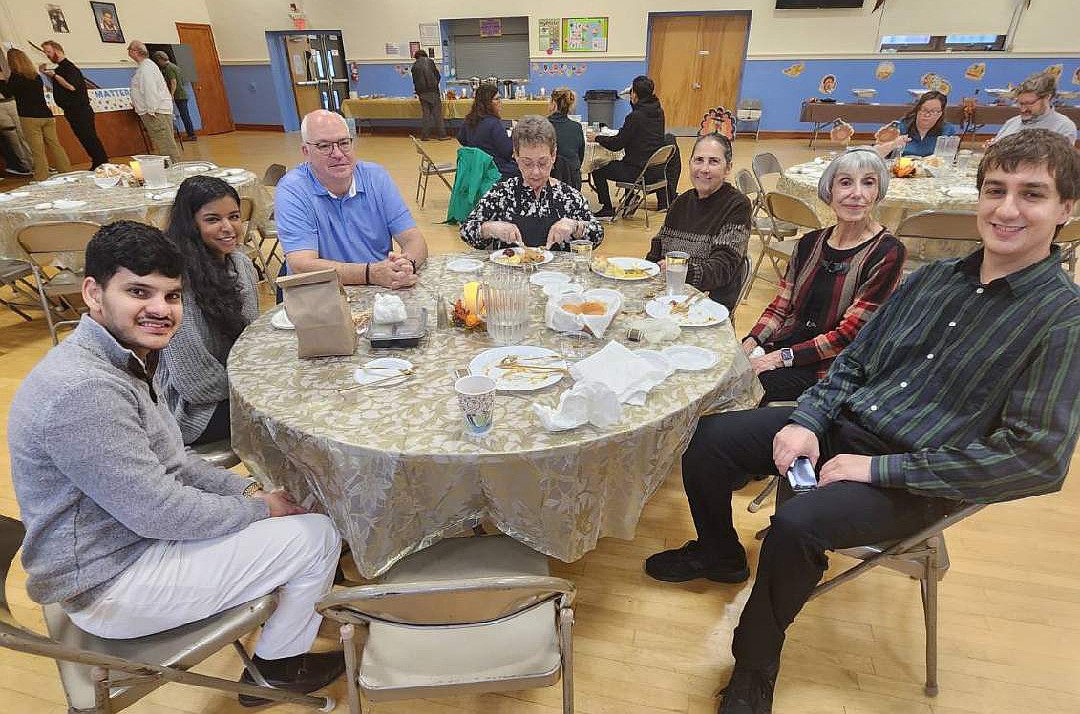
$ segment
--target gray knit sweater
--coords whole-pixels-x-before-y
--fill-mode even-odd
[[[226,367],[227,357],[233,342],[210,327],[190,291],[185,291],[182,298],[183,318],[181,326],[162,353],[155,377],[155,383],[180,427],[185,445],[194,442],[205,430],[218,404],[230,398]],[[257,273],[251,260],[241,252],[235,251],[229,256],[237,273],[241,299],[241,311],[248,324],[258,317]]]
[[[74,332],[41,360],[19,386],[9,414],[8,434],[13,484],[27,531],[22,556],[30,598],[40,603],[59,602],[71,612],[91,604],[101,588],[124,571],[156,540],[200,540],[236,532],[269,515],[265,501],[242,496],[247,480],[185,453],[174,418],[152,388],[144,364],[91,317],[85,315]]]

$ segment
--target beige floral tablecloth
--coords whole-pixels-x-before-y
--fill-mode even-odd
[[[94,184],[92,175],[88,172],[73,172],[69,176],[75,180],[70,183],[33,183],[8,193],[27,195],[5,200],[0,195],[0,257],[25,259],[26,255],[16,241],[17,231],[28,224],[49,221],[88,221],[104,225],[117,220],[128,219],[164,227],[177,187],[184,178],[195,174],[179,166],[169,169],[170,186],[162,189],[131,188],[123,187],[100,188]],[[254,173],[245,170],[234,184],[241,196],[251,196],[259,204],[262,198],[258,190],[258,178]],[[72,209],[39,209],[35,207],[58,199],[87,201],[85,205]],[[205,173],[216,175],[222,170],[214,169]]]
[[[975,164],[962,171],[950,172],[942,177],[891,178],[886,195],[877,208],[878,220],[894,231],[907,215],[926,210],[951,210],[974,211],[978,200],[975,195],[954,198],[946,194],[945,190],[961,186],[975,188]],[[834,224],[837,219],[832,209],[818,198],[817,186],[824,164],[807,162],[786,169],[777,184],[777,191],[795,196],[807,202],[826,226]],[[920,261],[965,255],[973,249],[969,241],[928,241],[921,239],[905,239],[910,254],[920,256]]]
[[[678,342],[708,347],[719,353],[719,365],[703,372],[677,372],[649,395],[645,406],[627,408],[623,421],[608,430],[587,426],[558,434],[545,431],[529,406],[535,401],[554,406],[571,379],[536,392],[497,395],[493,430],[481,442],[466,438],[453,386],[453,368],[465,368],[474,355],[494,345],[485,333],[435,329],[434,304],[438,292],[452,300],[472,276],[446,271],[447,256],[436,256],[422,269],[420,287],[399,293],[411,309],[429,308],[429,336],[414,350],[372,350],[363,337],[352,357],[298,360],[294,332],[273,330],[264,314],[241,335],[229,357],[233,447],[250,467],[330,515],[349,544],[361,575],[374,578],[404,556],[485,522],[543,553],[571,562],[593,548],[601,536],[632,539],[641,510],[684,450],[703,412],[755,407],[763,392],[728,322],[711,328],[684,329]],[[354,383],[352,371],[375,356],[400,356],[414,363],[416,374],[399,386],[338,392]],[[543,297],[539,287],[533,287],[532,327],[524,343],[559,348],[558,336],[542,324]],[[659,282],[629,283],[594,277],[593,283],[621,289],[631,306],[640,309],[642,295],[661,289]],[[370,309],[376,288],[349,289],[354,310]],[[624,341],[629,315],[618,315],[605,337]],[[548,268],[569,272],[569,259],[562,254]],[[485,273],[504,269],[485,262]]]

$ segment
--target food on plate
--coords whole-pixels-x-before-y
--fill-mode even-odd
[[[586,301],[579,303],[568,303],[561,306],[563,310],[572,314],[579,315],[600,316],[605,314],[607,309],[607,304],[603,302],[602,301]]]
[[[895,162],[892,167],[892,171],[893,175],[899,178],[912,177],[916,175],[916,164],[910,158],[902,157]]]
[[[923,165],[933,168],[939,168],[945,165],[945,161],[939,156],[930,156],[922,159]]]
[[[610,277],[621,278],[641,278],[648,277],[649,273],[648,270],[642,267],[635,267],[623,268],[612,262],[606,258],[599,258],[593,261],[592,266],[593,270],[599,273]]]
[[[359,332],[367,328],[371,319],[371,312],[358,312],[356,313],[352,313],[352,319],[355,329]]]
[[[496,259],[496,262],[509,265],[520,265],[539,264],[544,262],[545,257],[544,252],[533,248],[527,248],[521,249],[507,248],[502,252],[502,256]]]

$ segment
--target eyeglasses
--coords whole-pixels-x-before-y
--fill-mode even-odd
[[[917,113],[921,116],[937,116],[942,114],[942,110],[938,109],[920,109]]]
[[[1038,97],[1033,100],[1025,101],[1017,100],[1017,105],[1022,108],[1028,108],[1036,105],[1044,99],[1044,97]]]
[[[308,145],[314,148],[317,153],[324,156],[330,156],[335,146],[343,153],[348,153],[352,150],[354,142],[353,138],[349,137],[335,141],[305,142]]]
[[[517,163],[521,169],[530,171],[535,169],[544,170],[550,169],[553,164],[553,159],[549,158],[543,158],[536,160],[518,158]]]

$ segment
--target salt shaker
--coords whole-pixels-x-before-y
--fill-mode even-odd
[[[437,330],[445,330],[449,328],[448,306],[446,301],[442,294],[438,293],[436,297],[436,310],[437,322],[436,326]]]

